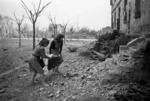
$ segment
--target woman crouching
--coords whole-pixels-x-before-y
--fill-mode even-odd
[[[31,57],[29,60],[29,68],[30,72],[33,72],[33,75],[31,80],[32,82],[30,83],[34,83],[34,80],[38,72],[41,76],[41,79],[42,83],[44,86],[48,86],[49,85],[45,82],[44,77],[44,72],[43,68],[45,65],[43,59],[44,58],[51,58],[45,54],[45,47],[47,47],[49,43],[49,40],[45,38],[43,38],[35,48]]]
[[[54,69],[52,70],[55,72],[59,72],[58,69],[59,66],[63,61],[61,54],[63,45],[63,41],[64,35],[60,34],[51,42],[51,44],[49,49],[49,53],[53,55],[53,57],[52,58],[48,60],[48,70]]]

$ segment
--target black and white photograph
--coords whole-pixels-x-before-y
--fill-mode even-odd
[[[0,0],[0,101],[150,101],[150,0]]]

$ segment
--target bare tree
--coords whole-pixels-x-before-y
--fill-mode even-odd
[[[64,38],[64,44],[66,41],[66,30],[68,23],[69,22],[62,24],[60,24],[60,25],[63,30]]]
[[[35,47],[35,29],[36,31],[35,26],[36,22],[38,17],[39,17],[41,13],[51,2],[48,2],[46,5],[42,6],[41,5],[42,0],[39,1],[39,4],[37,9],[34,3],[33,5],[34,9],[34,11],[31,11],[23,1],[24,0],[21,0],[23,8],[25,9],[26,13],[27,14],[29,19],[33,25],[33,50]]]
[[[21,26],[24,19],[24,15],[23,14],[21,19],[20,19],[16,17],[15,12],[14,14],[15,20],[14,20],[18,26],[18,29],[17,29],[19,36],[19,47],[21,47]]]
[[[29,38],[30,34],[29,33],[29,28],[28,24],[25,23],[22,28],[22,32],[24,36],[25,37]]]
[[[69,30],[70,34],[76,33],[75,32],[75,28],[72,26],[70,26]]]
[[[56,17],[52,18],[50,13],[49,12],[48,18],[50,21],[52,25],[53,29],[53,36],[55,39],[57,32],[57,27],[58,27],[56,23]]]

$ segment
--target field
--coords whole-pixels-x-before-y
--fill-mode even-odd
[[[24,63],[29,57],[32,53],[33,49],[32,50],[33,45],[31,44],[33,44],[32,39],[22,39],[22,40],[21,44],[22,42],[21,48],[19,48],[18,39],[0,39],[0,61],[1,59],[0,64],[0,73],[10,70],[23,64],[24,64]],[[91,41],[79,41],[73,40],[75,41],[66,41],[68,42],[64,45],[64,49],[67,49],[65,48],[71,45],[78,46],[82,45],[87,42],[88,43]],[[48,53],[48,49],[49,45],[46,49],[47,55]],[[38,42],[39,41],[36,41],[36,45]]]

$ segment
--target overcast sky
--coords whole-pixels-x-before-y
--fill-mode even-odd
[[[69,20],[69,25],[72,25],[76,27],[77,25],[80,27],[87,27],[91,29],[98,30],[104,27],[109,26],[110,26],[111,19],[111,15],[110,0],[41,0],[43,1],[42,3],[43,5],[51,1],[51,3],[48,7],[44,9],[44,12],[43,12],[38,20],[37,24],[40,28],[41,29],[45,28],[49,25],[50,21],[49,21],[47,16],[49,13],[50,12],[52,17],[56,17],[56,23],[61,23],[59,24],[67,23]],[[22,14],[26,14],[22,6],[21,5],[21,0],[0,0],[0,14],[8,16],[13,17],[13,13],[15,12],[18,17],[21,17]],[[33,9],[33,3],[37,5],[39,0],[23,0],[27,5],[29,9]],[[28,19],[27,18],[24,22],[30,23]]]

